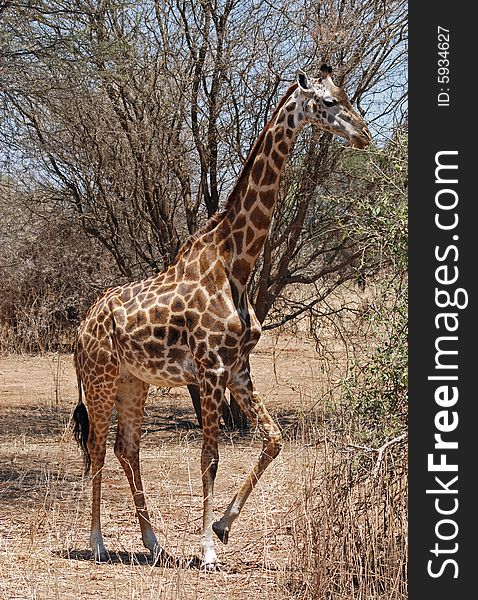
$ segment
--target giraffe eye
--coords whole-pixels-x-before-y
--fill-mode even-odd
[[[323,98],[322,100],[325,106],[327,107],[331,107],[337,104],[338,103],[337,100],[336,100],[332,98]]]

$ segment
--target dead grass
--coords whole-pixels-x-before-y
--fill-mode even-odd
[[[123,476],[110,456],[104,483],[103,519],[105,538],[112,557],[111,564],[95,565],[88,547],[89,499],[89,480],[80,478],[81,463],[64,441],[62,451],[52,451],[39,444],[0,450],[13,463],[10,475],[2,473],[3,486],[2,501],[9,507],[3,513],[0,549],[0,576],[3,598],[161,598],[182,599],[223,596],[224,590],[229,590],[231,599],[241,592],[253,593],[260,598],[271,598],[285,567],[290,537],[281,525],[283,493],[274,480],[267,480],[246,509],[228,547],[218,547],[224,571],[208,578],[193,566],[153,566],[141,543],[128,489]],[[143,453],[143,464],[152,516],[161,539],[169,554],[186,562],[197,554],[202,503],[198,470],[200,446],[197,437],[184,434],[177,440],[162,444],[155,450],[148,447]],[[236,483],[257,449],[254,445],[235,445],[224,452],[216,502],[218,511],[225,506]]]
[[[335,435],[333,441],[325,426],[322,432],[322,460],[319,466],[315,456],[304,471],[305,475],[293,512],[295,516],[293,538],[295,546],[291,554],[290,571],[292,575],[287,588],[292,597],[307,600],[318,598],[340,600],[405,600],[407,596],[407,457],[405,439],[400,439],[386,447],[377,462],[380,453],[349,446],[345,437]]]
[[[82,477],[81,456],[68,430],[68,421],[78,395],[70,356],[22,357],[10,356],[0,359],[0,599],[72,599],[95,598],[186,600],[208,598],[277,598],[288,575],[288,558],[292,545],[289,511],[300,484],[301,447],[296,440],[295,417],[313,403],[318,379],[318,362],[313,347],[284,337],[281,344],[270,338],[255,358],[257,383],[284,429],[290,432],[283,451],[265,475],[247,503],[227,546],[217,545],[223,571],[207,576],[187,562],[198,554],[202,504],[200,473],[201,434],[197,428],[190,400],[182,390],[153,394],[148,402],[142,444],[142,468],[153,524],[169,554],[181,560],[182,564],[154,566],[143,548],[127,482],[113,454],[110,438],[104,477],[102,515],[105,540],[113,561],[104,565],[96,565],[88,548],[90,504],[90,480]],[[238,486],[255,463],[261,447],[260,438],[253,432],[245,436],[223,434],[220,444],[221,459],[216,485],[215,504],[218,515],[226,507]]]
[[[102,515],[105,540],[112,558],[109,564],[95,565],[88,547],[90,504],[90,480],[82,477],[81,456],[68,430],[68,422],[78,394],[70,356],[22,357],[9,356],[0,360],[0,600],[54,599],[189,600],[253,598],[259,600],[287,598],[380,600],[402,598],[405,548],[403,533],[405,525],[403,464],[391,465],[392,455],[386,452],[377,480],[370,479],[373,457],[364,452],[347,450],[345,441],[327,428],[327,412],[336,376],[330,377],[314,344],[289,336],[266,335],[253,358],[253,369],[258,387],[284,431],[286,442],[281,452],[250,497],[227,545],[216,544],[223,570],[213,575],[199,572],[193,559],[198,553],[202,500],[199,468],[201,439],[189,398],[183,390],[159,391],[148,400],[142,443],[142,470],[153,524],[164,547],[179,562],[154,566],[143,548],[127,482],[112,452],[113,438],[109,442],[104,478]],[[220,444],[220,462],[215,493],[216,514],[221,513],[256,460],[262,444],[254,431],[245,436],[223,432]],[[384,589],[397,589],[397,595],[384,595]],[[384,588],[386,578],[394,579]]]

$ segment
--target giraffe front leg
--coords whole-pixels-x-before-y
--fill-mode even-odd
[[[213,508],[213,499],[214,481],[216,476],[218,464],[218,459],[217,442],[215,448],[207,442],[203,444],[201,456],[201,464],[203,488],[203,522],[201,540],[201,552],[202,556],[201,563],[201,567],[207,570],[215,570],[218,561],[212,534],[212,524],[214,519]]]
[[[209,571],[214,571],[218,565],[218,561],[212,534],[212,524],[214,519],[213,508],[213,499],[214,485],[219,461],[218,442],[220,414],[224,389],[213,386],[216,379],[214,375],[201,385],[201,403],[203,438],[201,456],[201,469],[203,489],[203,519],[201,541],[201,548],[202,554],[201,567]]]
[[[279,453],[282,445],[282,438],[279,428],[270,416],[258,394],[254,389],[248,372],[242,384],[231,387],[231,391],[251,423],[257,422],[263,437],[263,447],[258,461],[227,508],[222,518],[213,524],[213,530],[222,542],[227,544],[232,524],[239,515],[249,495],[268,466]]]

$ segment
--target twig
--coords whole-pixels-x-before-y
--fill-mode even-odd
[[[377,460],[371,474],[374,479],[377,475],[384,455],[385,450],[392,445],[398,443],[402,441],[407,437],[408,433],[406,432],[401,435],[394,438],[388,441],[384,444],[377,450],[378,452]]]
[[[347,444],[347,449],[355,449],[364,451],[369,452],[377,452],[377,460],[371,473],[371,474],[374,479],[377,475],[381,465],[385,451],[389,447],[394,444],[398,443],[402,441],[407,437],[408,433],[406,432],[402,434],[385,442],[381,447],[375,448],[367,446],[351,444]]]

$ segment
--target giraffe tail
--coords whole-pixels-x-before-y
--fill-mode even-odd
[[[90,454],[88,448],[89,428],[89,422],[88,413],[82,397],[82,385],[81,378],[77,369],[77,377],[79,396],[78,403],[72,415],[74,437],[77,443],[82,450],[85,474],[89,472],[91,464]]]

